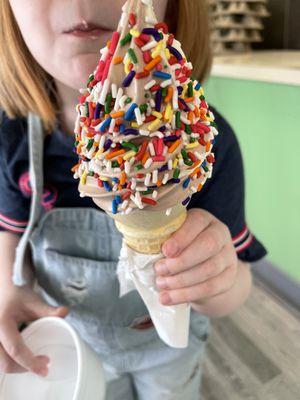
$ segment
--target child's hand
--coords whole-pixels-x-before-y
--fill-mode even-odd
[[[224,224],[207,211],[199,209],[192,209],[188,211],[186,220],[180,229],[176,232],[163,244],[162,249],[163,254],[167,257],[156,262],[155,267],[157,275],[157,286],[160,291],[160,300],[163,305],[173,305],[188,302],[198,304],[204,304],[215,296],[224,293],[232,288],[236,281],[238,268],[238,261],[229,230]]]
[[[42,317],[48,316],[65,317],[68,312],[67,307],[53,307],[45,303],[39,295],[29,286],[19,287],[11,285],[1,285],[0,290],[0,371],[7,373],[16,373],[30,371],[45,377],[48,374],[47,365],[50,359],[46,356],[41,355],[35,356],[24,343],[21,335],[18,329],[20,323],[29,322]]]

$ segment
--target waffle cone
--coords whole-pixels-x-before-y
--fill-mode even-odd
[[[185,221],[187,212],[185,207],[180,204],[172,208],[172,212],[168,217],[166,214],[166,210],[156,211],[138,210],[128,215],[108,214],[114,219],[116,227],[122,234],[127,245],[137,252],[145,254],[155,254],[160,252],[162,244],[171,236],[171,234],[177,231]]]

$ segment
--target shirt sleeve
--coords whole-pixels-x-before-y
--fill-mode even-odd
[[[215,109],[210,108],[215,116],[215,121],[218,127],[219,134],[215,140],[214,152],[216,161],[214,165],[212,176],[206,183],[201,191],[194,194],[187,208],[202,208],[208,211],[228,226],[239,259],[248,262],[258,261],[268,253],[262,244],[252,232],[246,220],[245,213],[245,193],[244,172],[242,156],[238,141],[231,127],[228,123]]]
[[[20,176],[20,169],[26,164],[26,160],[20,161],[19,152],[24,149],[24,143],[19,140],[14,140],[16,126],[14,126],[14,130],[10,131],[10,128],[2,119],[0,127],[0,231],[9,231],[18,234],[22,234],[25,230],[28,223],[30,210],[30,198],[25,196],[20,189],[18,180],[18,176]]]

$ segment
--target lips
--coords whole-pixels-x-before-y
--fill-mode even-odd
[[[84,37],[91,36],[93,37],[98,36],[103,32],[108,31],[108,29],[102,27],[94,23],[90,22],[82,21],[82,22],[71,27],[62,33],[80,37]]]

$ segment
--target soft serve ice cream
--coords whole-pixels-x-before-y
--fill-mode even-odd
[[[86,88],[82,89],[76,109],[78,114],[75,127],[76,145],[79,162],[73,169],[75,178],[80,178],[79,190],[82,196],[91,196],[102,209],[113,214],[128,214],[135,209],[152,208],[156,210],[166,210],[166,214],[170,213],[173,206],[180,203],[187,206],[193,193],[200,191],[207,179],[211,176],[214,159],[212,148],[217,131],[213,114],[209,109],[200,83],[192,77],[192,64],[186,59],[180,44],[168,30],[167,24],[157,22],[151,0],[127,0],[122,10],[122,15],[118,26],[107,46],[100,50],[101,56],[97,68],[90,76]]]

